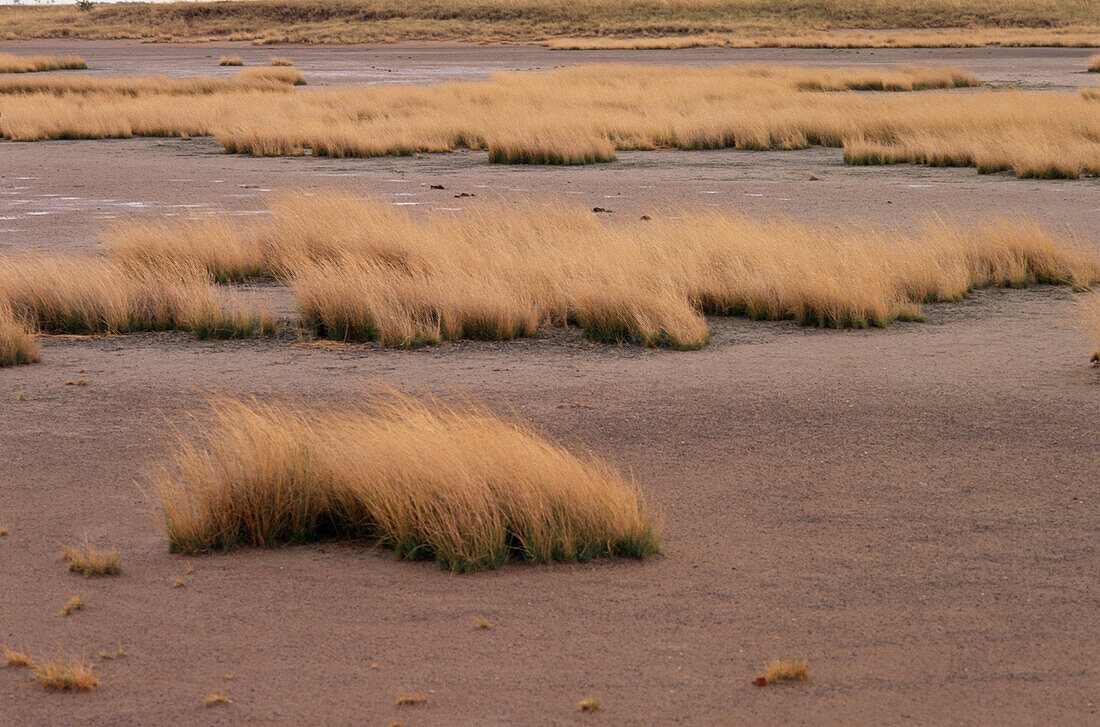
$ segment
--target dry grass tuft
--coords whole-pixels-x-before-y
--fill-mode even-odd
[[[60,70],[80,70],[88,68],[85,61],[77,56],[58,57],[37,55],[38,56],[21,56],[5,53],[0,53],[0,73],[21,73]]]
[[[40,660],[34,665],[34,672],[37,683],[46,691],[58,691],[89,692],[95,689],[101,682],[93,675],[91,665],[68,656],[62,655],[53,658]]]
[[[279,66],[288,67],[294,65],[293,61],[289,59],[281,57],[271,57],[269,60],[269,64],[272,66]]]
[[[491,624],[485,618],[481,617],[474,617],[474,630],[487,630],[491,628]]]
[[[1082,327],[1084,331],[1096,347],[1090,358],[1091,362],[1096,365],[1100,365],[1100,290],[1082,298],[1080,311]]]
[[[425,703],[428,699],[421,695],[408,695],[399,697],[395,702],[395,706],[411,706]]]
[[[243,66],[243,62],[241,58],[237,57],[222,57],[219,61],[219,66]]]
[[[246,545],[264,546],[331,538],[376,539],[404,558],[435,558],[442,567],[461,572],[501,566],[511,555],[531,562],[584,561],[601,556],[644,557],[658,552],[658,530],[640,496],[624,477],[601,461],[578,458],[520,424],[505,422],[477,408],[451,408],[394,395],[360,410],[294,409],[281,405],[226,399],[213,399],[198,438],[179,437],[174,467],[154,478],[172,551],[193,552]]]
[[[780,660],[776,659],[771,662],[766,670],[764,675],[754,682],[758,686],[766,686],[784,682],[795,682],[809,679],[809,673],[806,660]]]
[[[127,656],[126,652],[121,647],[112,652],[102,652],[97,655],[97,659],[104,661],[121,659]]]
[[[217,693],[213,693],[204,697],[203,704],[204,707],[211,707],[219,705],[227,705],[232,703],[232,699],[227,696]]]
[[[1072,240],[1057,236],[1025,220],[998,220],[964,227],[933,220],[903,231],[860,224],[821,229],[788,222],[763,222],[716,212],[684,212],[676,220],[604,221],[583,208],[552,204],[517,207],[489,203],[460,213],[438,213],[414,218],[384,203],[333,193],[307,197],[284,196],[275,200],[269,220],[246,229],[220,221],[171,226],[120,228],[106,240],[111,256],[126,268],[156,270],[181,265],[204,269],[216,279],[271,277],[290,281],[307,324],[317,335],[337,340],[377,340],[386,346],[413,347],[460,339],[506,340],[534,334],[540,326],[577,324],[592,340],[691,349],[705,345],[709,336],[704,314],[735,315],[831,327],[885,326],[897,319],[918,319],[921,303],[960,300],[979,287],[1060,283],[1082,288],[1100,280],[1100,256]]]
[[[100,550],[88,544],[80,546],[66,546],[63,552],[63,560],[68,563],[70,571],[82,574],[86,577],[108,575],[117,575],[122,571],[117,550]]]
[[[6,647],[0,647],[0,648],[6,667],[30,667],[34,665],[33,660],[27,654],[12,650]]]
[[[61,610],[61,615],[67,616],[84,608],[85,604],[84,600],[78,596],[73,595],[66,603]]]
[[[590,697],[581,701],[579,704],[580,711],[585,712],[594,712],[600,710],[601,706],[600,701],[596,698]]]
[[[1087,70],[1090,72],[1100,72],[1100,54],[1096,54],[1089,57],[1088,61]]]
[[[0,367],[6,366],[36,363],[40,360],[39,348],[36,338],[23,323],[18,320],[12,313],[9,306],[0,301]]]

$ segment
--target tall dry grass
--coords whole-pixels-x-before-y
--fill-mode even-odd
[[[0,73],[21,73],[60,70],[79,70],[88,68],[85,61],[77,56],[70,56],[60,57],[40,55],[28,56],[22,56],[6,53],[0,53]]]
[[[410,347],[457,339],[507,339],[531,335],[541,326],[576,323],[594,340],[698,348],[709,339],[703,314],[738,315],[835,327],[882,326],[896,319],[918,317],[922,302],[959,300],[977,287],[1059,283],[1083,288],[1100,280],[1100,254],[1021,219],[961,225],[932,220],[905,231],[856,223],[823,229],[784,221],[766,222],[715,212],[684,212],[673,219],[618,223],[602,221],[587,210],[557,203],[514,206],[487,204],[459,213],[437,213],[415,218],[385,203],[332,193],[313,196],[283,195],[273,203],[269,220],[246,228],[222,221],[117,227],[106,239],[110,256],[124,268],[159,270],[181,265],[204,268],[212,279],[233,280],[256,276],[289,281],[305,320],[318,335],[339,339],[380,340],[384,345]]]
[[[213,399],[196,438],[180,435],[173,466],[155,478],[170,546],[174,551],[193,552],[244,545],[266,546],[331,538],[376,539],[405,558],[434,558],[445,568],[462,571],[499,567],[512,555],[532,562],[574,561],[614,555],[642,557],[658,552],[658,530],[640,495],[622,475],[599,460],[578,458],[521,424],[503,421],[482,410],[428,404],[395,395],[363,409],[301,409],[255,401]]]
[[[22,321],[18,320],[6,305],[0,304],[0,367],[7,366],[35,363],[40,360],[39,349],[35,336]]]
[[[108,77],[62,74],[30,77],[0,78],[0,94],[47,94],[62,95],[101,94],[119,97],[139,97],[169,95],[190,96],[231,92],[288,92],[293,86],[306,84],[304,77],[298,70],[291,68],[258,67],[241,70],[236,77],[229,79],[202,76],[174,79],[161,76],[139,77]]]
[[[237,296],[211,285],[203,272],[178,265],[152,270],[135,271],[99,257],[68,257],[37,255],[0,257],[0,307],[12,311],[14,317],[48,333],[89,334],[130,333],[140,331],[180,329],[194,331],[199,337],[246,337],[259,332],[270,333],[273,326],[271,315],[248,308]]]
[[[168,96],[19,94],[0,97],[0,136],[16,140],[214,134],[228,152],[258,155],[314,155],[336,157],[363,157],[449,151],[458,148],[488,149],[492,161],[507,163],[583,163],[614,160],[615,150],[736,148],[743,149],[796,149],[816,145],[844,148],[846,161],[857,164],[900,162],[978,167],[981,171],[1012,170],[1021,177],[1076,176],[1100,172],[1100,107],[1079,94],[1009,90],[927,91],[916,93],[869,93],[845,89],[916,89],[973,84],[973,77],[956,69],[920,68],[852,72],[770,67],[684,68],[643,68],[627,66],[581,66],[544,73],[502,73],[485,82],[359,88],[291,94],[250,91]],[[295,71],[292,67],[254,70]]]
[[[1096,54],[1089,57],[1088,61],[1087,70],[1090,72],[1100,72],[1100,54]]]
[[[1053,32],[1100,34],[1100,12],[1090,0],[817,0],[808,3],[789,0],[585,0],[449,0],[443,3],[426,0],[256,0],[246,3],[213,3],[99,4],[92,13],[79,12],[74,6],[0,8],[0,36],[11,39],[45,37],[193,39],[211,38],[268,42],[346,43],[410,40],[534,41],[564,36],[619,37],[718,34],[743,38],[745,42],[768,43],[771,38],[816,45],[831,32],[842,41],[855,29],[919,29],[935,39],[936,31],[946,31],[958,44],[972,43],[963,33],[1003,31],[1018,39],[1045,38]]]

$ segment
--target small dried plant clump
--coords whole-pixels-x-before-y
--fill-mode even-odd
[[[392,395],[359,410],[294,409],[283,405],[225,399],[213,399],[199,438],[179,437],[174,467],[154,477],[170,548],[181,553],[247,545],[263,546],[337,538],[377,540],[404,558],[435,558],[443,568],[461,572],[498,567],[512,556],[532,562],[585,561],[601,556],[645,557],[658,552],[658,530],[640,495],[623,476],[601,461],[580,459],[522,425],[506,422],[476,408],[451,408]]]
[[[763,676],[759,678],[753,683],[757,686],[768,686],[781,683],[803,681],[809,678],[809,672],[806,660],[783,660],[775,659],[768,666]]]
[[[0,367],[36,363],[40,360],[39,348],[35,335],[20,321],[14,316],[9,307],[0,300]]]
[[[232,703],[232,699],[225,695],[218,693],[213,693],[206,696],[203,701],[203,707],[211,707],[221,705],[227,705]]]
[[[36,681],[43,690],[58,692],[68,691],[75,692],[89,692],[95,689],[100,683],[99,679],[92,674],[92,668],[90,664],[66,655],[62,655],[54,657],[38,660],[33,667]]]
[[[269,59],[270,66],[285,67],[289,67],[294,65],[293,61],[289,59],[282,57],[276,57],[274,56]]]
[[[25,653],[13,650],[5,646],[0,648],[4,661],[6,667],[31,667],[34,663],[32,659]]]
[[[78,546],[67,546],[63,552],[63,558],[69,565],[69,570],[87,577],[110,575],[116,575],[122,572],[117,550],[100,550],[89,544]]]
[[[22,56],[6,53],[0,53],[0,73],[18,73],[37,72],[57,70],[82,70],[87,68],[85,61],[77,56],[58,57],[41,55],[29,56]]]
[[[75,612],[83,609],[85,605],[85,601],[78,596],[74,595],[66,602],[61,611],[61,615],[68,616]]]
[[[406,695],[398,698],[395,702],[395,706],[413,706],[426,703],[427,698],[421,695]]]
[[[596,697],[588,697],[580,702],[579,705],[580,711],[585,712],[593,712],[601,710],[601,703]]]
[[[1095,54],[1090,56],[1088,60],[1087,70],[1090,72],[1095,72],[1100,73],[1100,54]]]
[[[219,66],[243,66],[243,60],[239,57],[222,57],[219,61]]]

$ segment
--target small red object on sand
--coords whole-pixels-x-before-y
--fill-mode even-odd
[[[760,677],[752,682],[753,685],[759,687],[763,687],[767,686],[767,681],[765,677]]]

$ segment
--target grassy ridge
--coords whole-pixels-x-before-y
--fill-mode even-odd
[[[255,0],[230,2],[101,5],[85,13],[72,6],[0,7],[0,36],[9,39],[51,37],[98,38],[184,38],[207,37],[322,43],[416,40],[528,41],[573,36],[662,36],[707,33],[733,33],[747,36],[786,35],[835,30],[977,28],[1100,29],[1100,5],[1090,0],[807,0],[586,0],[448,0]]]
[[[534,334],[540,327],[575,323],[592,340],[691,349],[706,346],[709,336],[704,314],[735,315],[832,327],[882,326],[920,316],[920,303],[959,300],[978,287],[1065,283],[1081,288],[1100,281],[1100,257],[1085,247],[1020,219],[965,226],[929,221],[906,231],[856,224],[824,229],[784,222],[762,222],[734,215],[685,211],[672,218],[606,224],[589,210],[558,203],[512,206],[489,204],[415,218],[387,204],[334,192],[309,196],[287,194],[276,199],[265,222],[248,227],[217,220],[121,225],[105,238],[110,257],[122,268],[150,273],[167,269],[204,269],[213,280],[272,276],[292,285],[303,319],[316,335],[341,340],[377,340],[386,346],[413,347],[460,339],[506,340]]]

